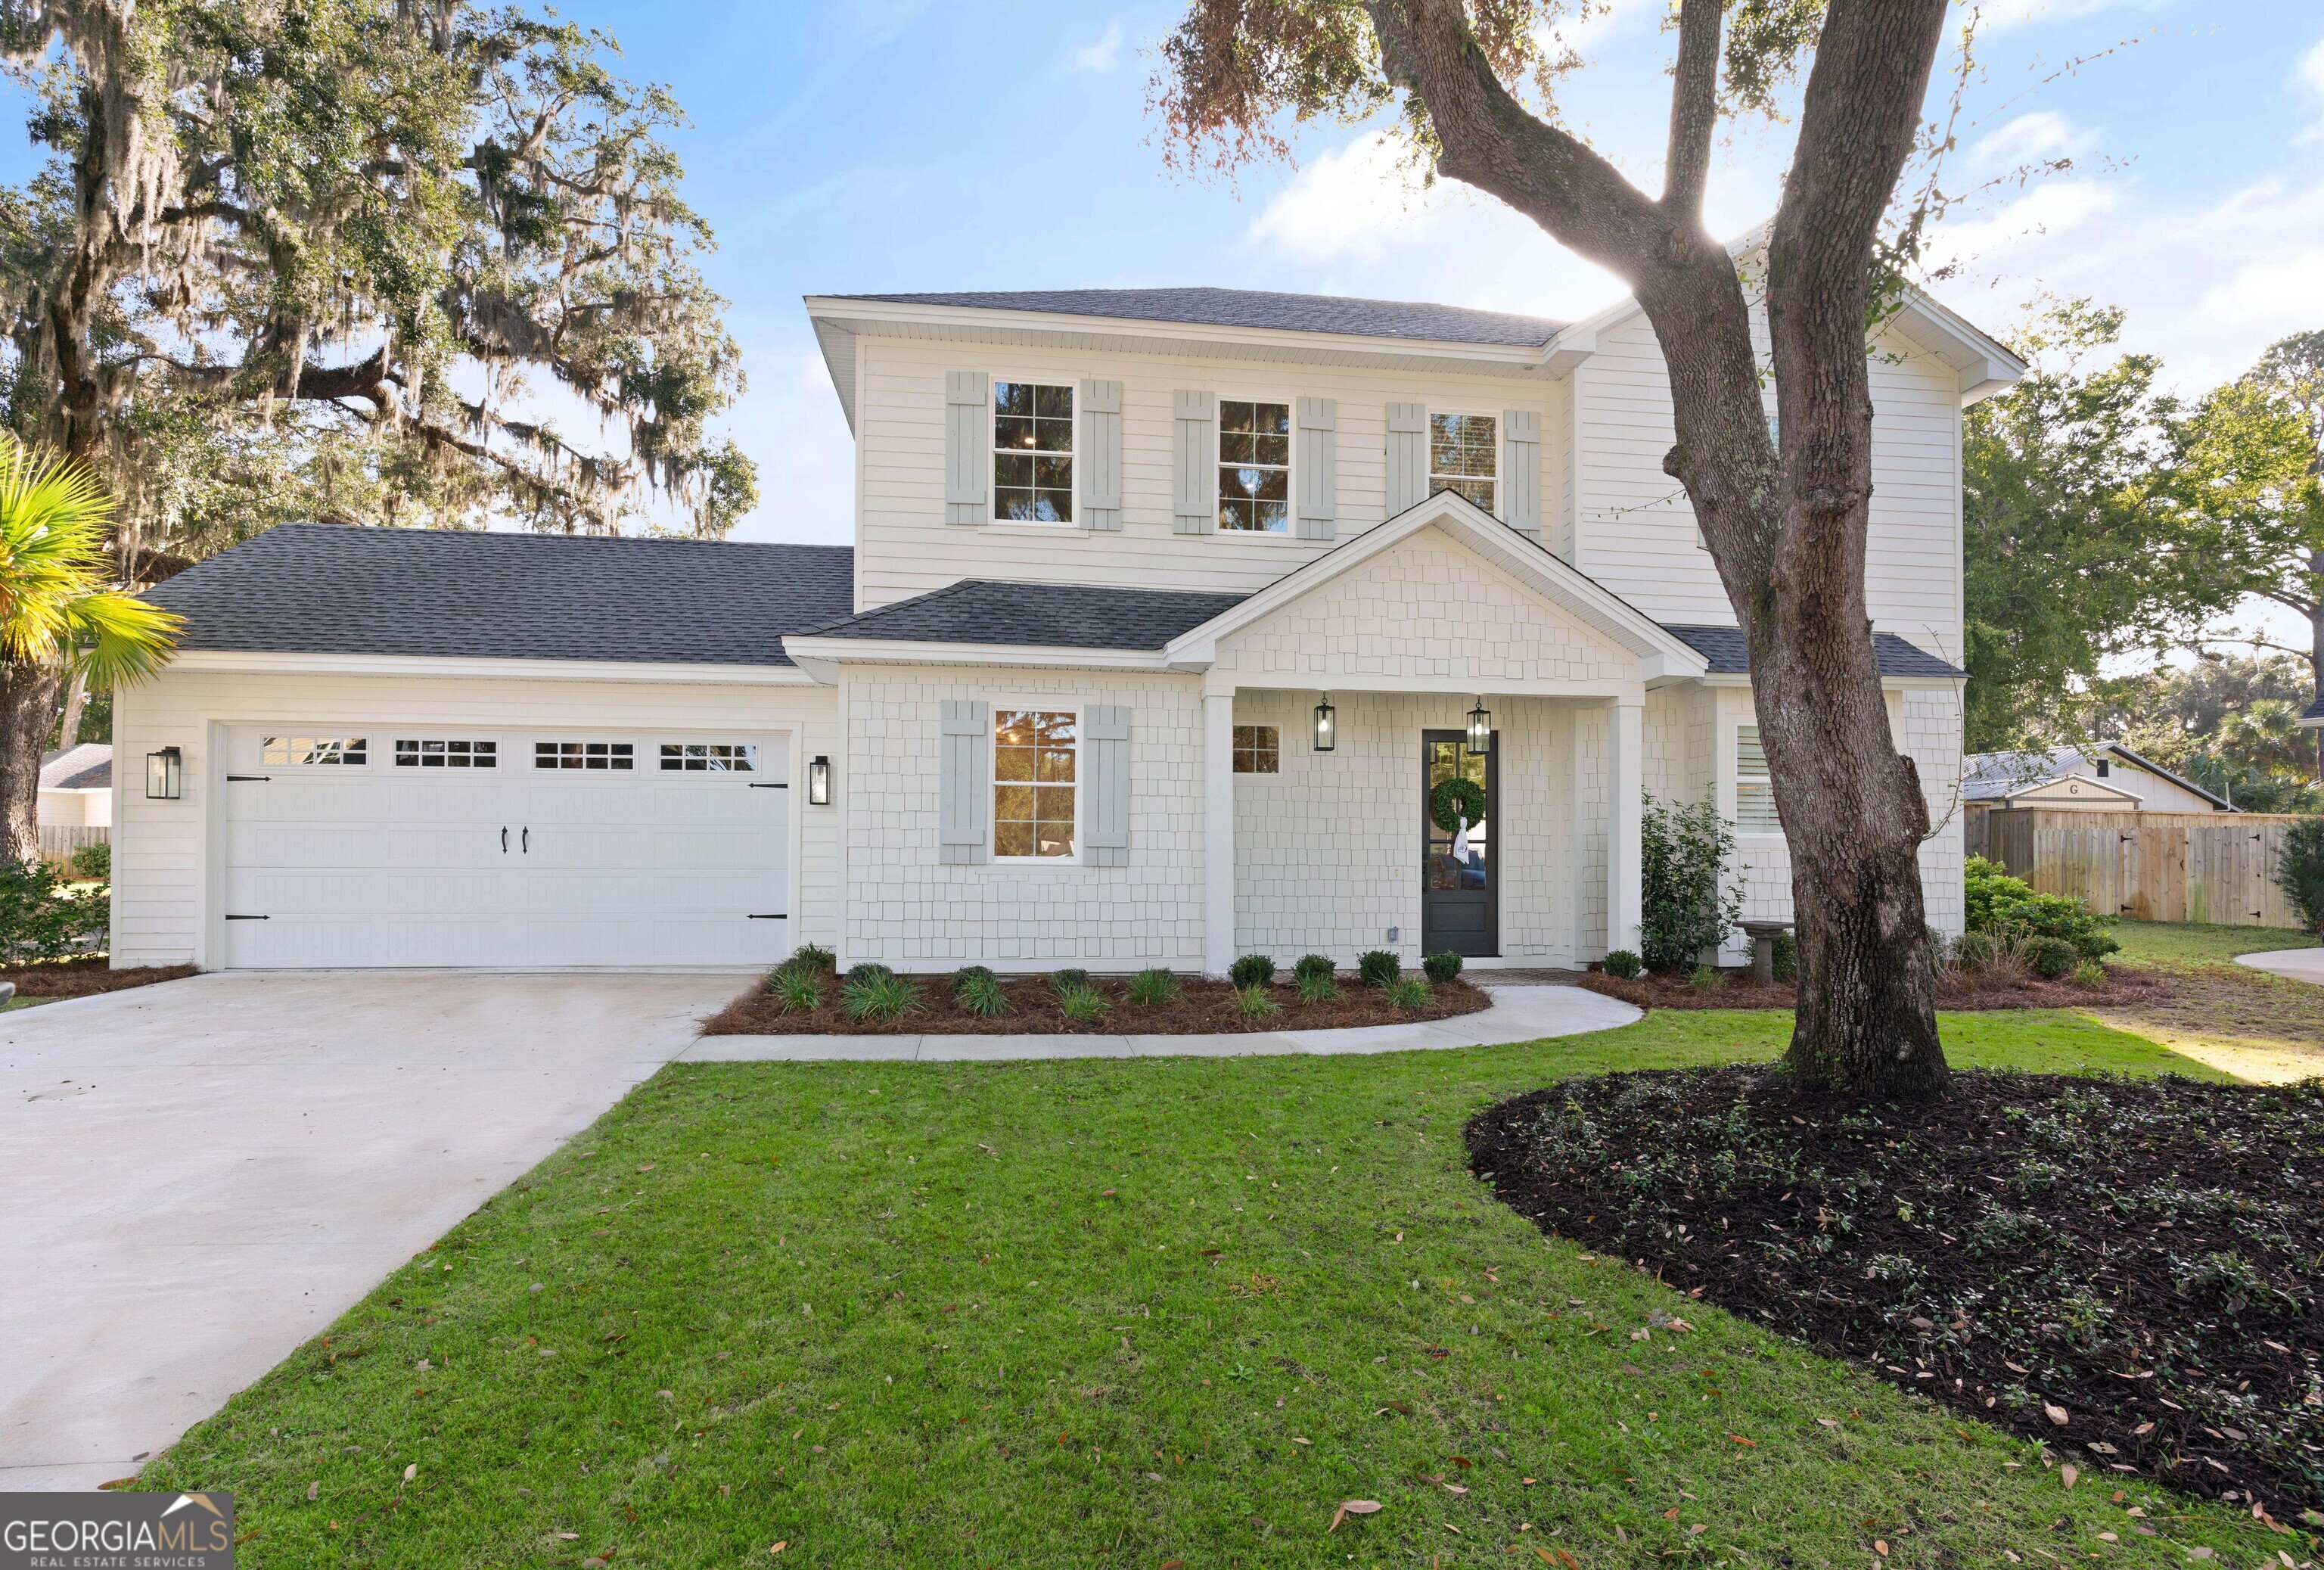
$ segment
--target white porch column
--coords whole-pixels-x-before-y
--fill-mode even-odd
[[[1641,916],[1643,749],[1643,701],[1625,697],[1609,706],[1607,743],[1609,808],[1607,916],[1607,949],[1638,951]]]
[[[1207,974],[1223,977],[1235,959],[1235,915],[1234,777],[1232,772],[1233,689],[1213,690],[1206,684],[1204,698],[1204,747],[1203,751],[1204,894],[1204,970]]]

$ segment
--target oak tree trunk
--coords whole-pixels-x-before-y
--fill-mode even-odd
[[[37,817],[38,782],[43,745],[56,714],[56,706],[63,679],[61,673],[47,667],[14,660],[0,661],[0,864],[37,861],[41,855]]]

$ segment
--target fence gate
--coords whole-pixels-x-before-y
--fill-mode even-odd
[[[2001,809],[1972,805],[1967,825],[1969,849],[2000,863],[2038,891],[2081,898],[2095,911],[2148,920],[2298,928],[2301,922],[2274,878],[2292,817],[2231,813],[2182,814],[2098,812],[2083,809]]]

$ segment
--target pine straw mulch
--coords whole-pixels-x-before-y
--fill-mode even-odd
[[[1942,1103],[1899,1109],[1808,1091],[1764,1067],[1618,1074],[1568,1081],[1485,1110],[1467,1128],[1472,1168],[1542,1230],[1640,1263],[1675,1287],[1829,1352],[1861,1359],[1877,1376],[2040,1442],[2091,1478],[2134,1473],[2288,1520],[2324,1502],[2324,1080],[2279,1086],[1962,1072]]]
[[[2144,967],[2107,965],[2104,985],[2085,986],[2065,979],[2047,981],[2028,972],[2012,975],[1950,971],[1939,976],[1937,1002],[1941,1009],[1965,1011],[2076,1008],[2134,1005],[2169,996],[2174,989],[2173,978]],[[1648,973],[1628,980],[1593,970],[1579,979],[1579,985],[1642,1008],[1792,1010],[1796,1001],[1794,983],[1754,985],[1748,970],[1722,971],[1722,984],[1698,988],[1688,976]]]
[[[841,1012],[838,979],[825,978],[823,1005],[811,1011],[785,1011],[779,1001],[758,984],[703,1025],[705,1035],[844,1033],[864,1035],[980,1034],[1208,1034],[1346,1028],[1442,1020],[1489,1007],[1487,993],[1462,980],[1433,986],[1427,1005],[1411,1010],[1392,1005],[1383,991],[1342,975],[1336,1000],[1305,1003],[1286,984],[1268,989],[1278,1011],[1257,1019],[1239,1011],[1232,986],[1220,981],[1179,977],[1176,1001],[1157,1006],[1130,1002],[1125,979],[1092,978],[1090,984],[1111,1006],[1096,1020],[1074,1020],[1058,1012],[1056,996],[1046,975],[1004,980],[1004,992],[1015,1011],[993,1018],[979,1017],[954,1001],[952,975],[907,977],[918,990],[921,1011],[891,1020],[855,1022]]]
[[[0,982],[14,983],[17,998],[59,999],[93,995],[191,976],[198,973],[195,965],[148,966],[117,970],[108,968],[109,961],[102,956],[83,956],[66,960],[32,962],[13,966],[0,966]]]

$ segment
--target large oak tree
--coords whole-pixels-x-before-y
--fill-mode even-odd
[[[1178,148],[1226,163],[1284,150],[1276,126],[1283,115],[1357,117],[1394,106],[1436,172],[1495,195],[1631,285],[1666,358],[1676,437],[1664,466],[1684,487],[1749,647],[1757,713],[1791,854],[1802,979],[1789,1064],[1803,1081],[1884,1096],[1936,1095],[1947,1085],[1917,856],[1932,825],[1916,766],[1893,744],[1873,648],[1864,581],[1873,443],[1867,330],[1896,286],[1883,226],[1914,143],[1948,10],[1947,0],[1683,0],[1677,7],[1664,189],[1651,196],[1559,121],[1554,96],[1560,0],[1194,0],[1164,49],[1157,98]],[[1766,240],[1764,290],[1782,448],[1766,421],[1746,287],[1734,257],[1703,226],[1704,193],[1723,115],[1760,106],[1803,66],[1795,148]]]

